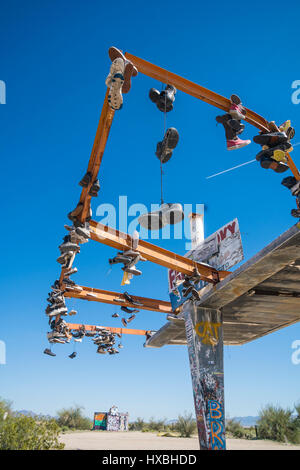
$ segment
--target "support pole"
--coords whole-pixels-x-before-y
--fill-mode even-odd
[[[215,309],[199,307],[191,301],[186,301],[183,308],[190,365],[194,399],[196,417],[200,446],[200,450],[226,450],[225,429],[224,396],[223,340],[223,324],[221,311]]]

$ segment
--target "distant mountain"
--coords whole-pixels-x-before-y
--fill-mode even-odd
[[[27,410],[19,410],[17,411],[16,412],[16,413],[27,416],[33,417],[37,416],[37,414],[31,411]]]
[[[242,426],[247,427],[255,426],[256,425],[259,418],[258,416],[247,416],[243,417],[239,417],[229,418],[241,423]]]

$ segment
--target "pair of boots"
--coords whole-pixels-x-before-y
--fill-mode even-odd
[[[123,98],[122,93],[129,93],[131,86],[131,77],[136,76],[138,72],[136,67],[129,61],[125,57],[120,50],[114,47],[110,47],[108,52],[110,58],[112,62],[109,73],[106,79],[105,83],[109,89],[108,102],[110,106],[113,110],[118,110],[122,108],[123,102]]]
[[[117,255],[113,258],[108,260],[110,265],[119,263],[123,263],[125,265],[122,269],[124,272],[135,275],[140,275],[143,273],[134,266],[140,261],[146,261],[146,259],[141,256],[140,253],[134,250],[129,250],[122,252],[118,252]]]
[[[173,150],[177,146],[179,138],[179,134],[176,128],[171,127],[167,129],[163,139],[162,141],[157,143],[156,151],[156,155],[158,158],[163,164],[167,162],[171,158]]]
[[[289,139],[294,138],[295,132],[291,126],[291,122],[288,120],[278,128],[274,122],[269,123],[270,132],[266,133],[261,133],[253,138],[254,142],[259,144],[262,146],[262,150],[257,154],[256,158],[260,163],[263,168],[267,169],[271,168],[278,173],[282,173],[288,170],[287,159],[287,152],[291,152],[293,149]]]
[[[68,213],[68,218],[73,222],[75,226],[80,226],[81,224],[79,218],[82,212],[84,204],[81,202],[79,202],[76,207],[75,209]],[[92,210],[90,206],[88,215],[85,219],[85,222],[89,222],[91,220],[92,216]]]
[[[156,104],[158,109],[162,112],[170,112],[173,108],[173,104],[175,100],[176,89],[174,86],[170,85],[166,85],[166,88],[160,92],[156,89],[155,88],[151,88],[149,92],[149,97],[152,102]]]
[[[241,140],[238,136],[243,132],[245,127],[241,120],[245,118],[246,114],[246,110],[242,105],[241,99],[236,95],[232,94],[230,99],[231,103],[229,111],[227,114],[218,116],[216,118],[217,123],[221,123],[224,127],[227,146],[227,150],[233,150],[241,148],[250,144],[252,140]]]
[[[183,220],[184,216],[182,205],[178,203],[165,203],[160,206],[158,210],[148,213],[142,214],[138,219],[140,225],[148,230],[158,230],[163,228],[164,226],[177,224]]]
[[[291,215],[296,218],[300,218],[300,181],[297,181],[295,177],[294,176],[290,176],[283,179],[281,184],[290,189],[293,196],[296,196],[296,201],[297,209],[292,209],[291,211]]]
[[[88,194],[93,197],[97,197],[98,196],[98,192],[100,189],[100,184],[99,179],[95,179],[90,189]],[[81,180],[80,179],[79,185],[82,187],[87,187],[90,185],[92,180],[92,176],[90,172],[87,172]]]

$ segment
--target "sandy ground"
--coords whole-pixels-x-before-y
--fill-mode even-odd
[[[81,432],[68,433],[61,435],[60,441],[66,444],[65,449],[68,450],[199,450],[198,437],[186,438],[160,437],[153,433],[131,432],[118,432],[96,431],[85,431]],[[296,446],[276,443],[271,441],[254,440],[252,441],[240,439],[227,439],[227,449],[232,450],[300,450],[300,446]]]

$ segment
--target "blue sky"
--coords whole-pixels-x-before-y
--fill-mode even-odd
[[[185,347],[171,346],[159,350],[143,348],[143,338],[126,336],[123,351],[117,356],[99,356],[90,340],[78,346],[78,359],[71,361],[67,356],[72,350],[70,345],[54,347],[58,357],[53,359],[41,354],[46,345],[47,320],[44,312],[48,289],[59,273],[58,247],[65,233],[66,214],[77,204],[80,192],[78,182],[86,170],[106,89],[104,82],[109,69],[108,48],[114,45],[192,80],[225,96],[236,93],[242,97],[244,104],[270,120],[280,122],[291,119],[297,131],[300,107],[291,103],[292,82],[300,78],[297,60],[300,43],[298,31],[299,3],[293,1],[283,10],[281,4],[254,2],[250,4],[217,1],[204,5],[198,2],[153,2],[148,6],[137,2],[57,1],[11,1],[1,7],[1,48],[0,77],[7,85],[7,103],[0,106],[1,133],[0,146],[1,158],[2,246],[0,339],[7,345],[7,365],[0,365],[0,395],[13,400],[15,408],[55,414],[58,409],[78,403],[84,405],[87,415],[115,404],[135,418],[151,416],[173,418],[185,410],[194,410],[187,351]],[[219,110],[178,91],[174,109],[167,117],[167,125],[178,128],[180,140],[172,158],[165,166],[165,195],[167,201],[206,205],[205,230],[207,236],[232,219],[239,218],[246,260],[296,222],[289,214],[294,202],[288,191],[280,185],[282,177],[254,163],[207,181],[206,176],[253,159],[260,148],[254,144],[234,152],[227,152],[223,129],[214,122]],[[154,154],[157,141],[163,137],[163,116],[147,98],[151,86],[162,88],[160,83],[140,74],[134,80],[131,92],[125,96],[123,109],[116,113],[100,172],[101,190],[93,205],[94,213],[100,203],[118,204],[119,195],[127,195],[129,203],[160,203],[159,162]],[[256,415],[261,406],[271,402],[291,407],[300,398],[300,367],[291,363],[291,343],[300,337],[299,325],[295,325],[242,347],[225,347],[225,385],[226,415]],[[113,249],[91,242],[83,247],[75,262],[79,272],[74,278],[80,284],[121,292],[119,267],[108,272],[108,258],[115,254]],[[142,276],[131,283],[129,293],[168,300],[166,269],[145,262]],[[119,322],[110,317],[115,310],[112,306],[74,300],[68,303],[80,311],[75,322],[118,326]],[[134,323],[135,328],[158,329],[165,321],[163,314],[143,311]],[[156,240],[158,244],[179,253],[185,253],[184,240]],[[252,138],[257,132],[247,124],[243,137]],[[299,166],[299,147],[292,154]]]

